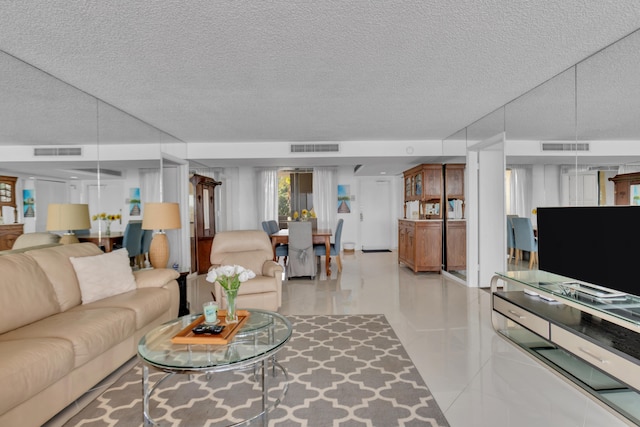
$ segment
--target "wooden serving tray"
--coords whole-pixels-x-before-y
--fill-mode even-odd
[[[246,310],[237,310],[238,316],[238,323],[226,324],[226,310],[218,310],[219,325],[226,326],[221,333],[216,335],[206,334],[193,334],[192,329],[204,322],[204,315],[200,316],[188,326],[182,330],[171,339],[172,344],[190,344],[213,345],[226,345],[233,339],[236,334],[246,322],[250,316],[250,312]]]

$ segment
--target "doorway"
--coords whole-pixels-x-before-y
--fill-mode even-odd
[[[393,224],[392,215],[391,181],[387,180],[373,179],[362,179],[360,182],[360,192],[361,196],[360,207],[360,228],[362,249],[367,250],[389,250],[392,246],[392,234],[395,230],[389,224]]]
[[[468,199],[468,213],[467,278],[467,285],[471,287],[489,287],[491,278],[497,271],[506,271],[506,217],[504,179],[506,166],[505,161],[504,146],[505,134],[501,133],[467,148],[467,161],[469,188]]]

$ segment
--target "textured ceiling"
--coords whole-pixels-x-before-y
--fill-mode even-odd
[[[396,174],[417,163],[460,159],[436,157],[421,140],[438,141],[514,99],[507,108],[471,125],[466,133],[471,139],[489,137],[505,129],[509,139],[555,140],[588,139],[640,139],[640,123],[636,118],[640,103],[640,31],[592,57],[588,57],[640,27],[640,1],[487,1],[443,2],[410,0],[401,2],[339,1],[300,2],[281,0],[266,2],[214,1],[75,2],[34,0],[2,3],[0,21],[0,145],[48,145],[175,142],[234,142],[221,157],[222,145],[210,146],[206,155],[192,157],[205,166],[238,165],[307,167],[317,165],[362,165],[356,175]],[[358,153],[336,157],[273,155],[287,141],[357,141]],[[14,171],[67,179],[72,166],[58,162],[23,161],[10,164]],[[247,153],[241,141],[273,142],[259,154]],[[139,163],[117,161],[109,167],[141,167]],[[568,70],[547,83],[537,86],[581,60],[578,70]],[[376,151],[375,141],[383,141],[386,152]],[[408,154],[409,146],[424,154]],[[610,162],[622,161],[611,154]]]
[[[209,1],[37,1],[3,1],[0,16],[0,49],[43,70],[184,141],[290,141],[413,140],[442,139],[618,39],[640,27],[640,2],[633,0],[565,0],[549,2],[544,0],[388,1]]]

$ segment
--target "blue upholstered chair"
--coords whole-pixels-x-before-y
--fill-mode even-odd
[[[534,235],[532,224],[529,218],[512,218],[512,222],[514,227],[514,233],[516,253],[516,260],[522,257],[522,251],[528,251],[530,254],[529,269],[531,269],[535,261],[537,263],[538,242]]]
[[[507,247],[509,251],[509,255],[508,262],[514,259],[515,243],[514,231],[512,219],[519,217],[516,215],[507,215],[506,229],[507,239]]]
[[[127,249],[130,260],[130,265],[133,266],[134,265],[134,261],[142,252],[142,221],[130,221],[127,225],[124,232],[123,237],[123,241],[122,246]]]
[[[314,252],[317,257],[326,256],[334,256],[336,259],[338,267],[338,272],[342,272],[342,267],[340,255],[341,249],[341,236],[343,225],[343,219],[339,219],[336,228],[334,236],[334,242],[330,246],[330,254],[326,254],[326,246],[323,244],[318,244],[314,245]]]
[[[312,226],[311,222],[301,221],[299,222],[291,222],[288,227],[289,233],[288,242],[288,248],[287,277],[295,277],[308,276],[315,279],[317,265],[315,261],[312,234]]]
[[[269,221],[263,221],[262,224],[263,230],[269,235],[279,232],[279,228],[277,222],[273,220]],[[288,245],[284,244],[280,244],[276,246],[275,251],[276,258],[278,261],[280,257],[285,257],[285,265],[287,261],[288,251]]]
[[[273,220],[269,220],[268,222],[267,220],[269,231],[270,229],[270,234],[272,234],[277,233],[280,229],[277,221]]]

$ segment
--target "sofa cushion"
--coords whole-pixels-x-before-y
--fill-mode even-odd
[[[239,287],[238,295],[243,295],[260,293],[271,292],[277,292],[277,281],[271,277],[261,276],[256,276],[256,277],[245,282],[241,284],[240,289]]]
[[[128,309],[135,313],[136,325],[136,329],[141,329],[169,311],[171,300],[171,294],[169,290],[162,288],[146,288],[140,289],[99,300],[89,304],[85,304],[76,307],[69,311],[88,310],[98,308],[110,308],[108,307]]]
[[[81,293],[82,303],[87,304],[108,297],[131,291],[136,289],[136,283],[130,266],[130,262],[127,250],[123,248],[112,252],[93,256],[79,257],[70,257],[70,260],[76,273]]]
[[[249,251],[245,252],[230,252],[218,254],[216,258],[219,264],[215,265],[239,265],[254,272],[257,275],[262,274],[263,266],[267,260],[271,261],[273,259],[265,257],[264,251]]]
[[[67,340],[72,343],[74,354],[74,367],[81,366],[132,335],[135,331],[135,315],[132,310],[113,308],[95,308],[88,310],[71,310],[48,317],[48,318],[0,335],[0,342],[23,339],[52,338],[58,338]]]
[[[23,253],[36,249],[47,248],[51,247],[60,246],[59,242],[54,244],[47,244],[22,248],[0,251],[0,256],[11,254],[19,253]]]
[[[52,338],[43,338],[41,339],[28,339],[0,342],[0,401],[0,414],[27,400],[66,375],[74,368],[74,355],[71,343],[67,340]]]
[[[69,259],[71,256],[78,257],[97,255],[103,253],[94,243],[78,243],[65,245],[49,248],[30,251],[25,253],[35,259],[38,264],[44,271],[54,288],[61,311],[65,311],[72,307],[81,304],[81,296],[77,278],[72,265]]]
[[[44,272],[32,258],[25,254],[13,254],[0,257],[0,334],[39,320],[43,319],[60,311],[53,287]]]
[[[34,232],[32,233],[25,233],[19,236],[15,241],[11,249],[18,249],[59,243],[60,239],[60,235],[47,232]]]
[[[181,275],[176,270],[164,268],[154,268],[152,269],[139,270],[133,272],[136,282],[137,288],[156,287],[161,287],[176,279]]]
[[[257,275],[262,274],[264,262],[273,259],[273,251],[271,241],[266,233],[261,230],[235,230],[216,233],[212,245],[210,260],[213,266],[230,265],[239,265],[251,270]]]

